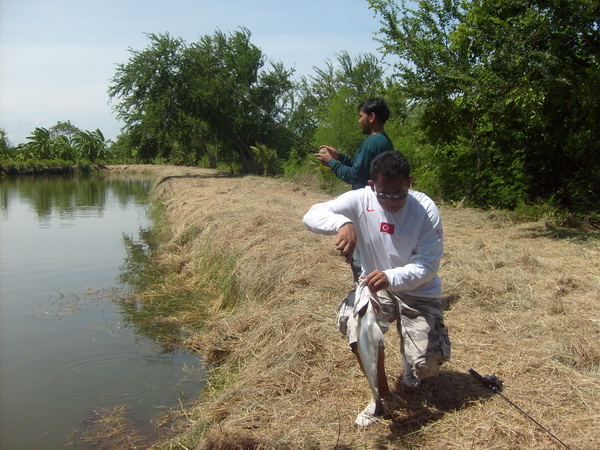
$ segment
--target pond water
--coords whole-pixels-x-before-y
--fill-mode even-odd
[[[199,357],[178,346],[164,344],[168,339],[155,329],[139,326],[135,316],[139,307],[122,300],[133,288],[130,280],[141,280],[148,248],[145,238],[151,225],[147,196],[150,185],[149,180],[121,180],[96,176],[87,177],[38,176],[34,177],[0,178],[0,449],[49,449],[66,447],[87,448],[78,438],[85,426],[101,411],[119,406],[127,409],[127,418],[145,435],[151,434],[153,419],[162,412],[198,396],[204,375]]]

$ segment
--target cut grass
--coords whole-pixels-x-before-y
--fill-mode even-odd
[[[440,273],[445,288],[446,320],[453,345],[453,359],[436,379],[426,382],[418,395],[409,395],[402,387],[397,334],[391,330],[386,337],[388,375],[398,399],[386,421],[362,431],[352,426],[355,416],[369,400],[369,388],[335,325],[335,310],[351,285],[351,272],[334,250],[334,237],[315,236],[303,227],[301,217],[313,203],[331,198],[324,193],[279,180],[254,177],[228,177],[204,169],[162,168],[154,192],[164,203],[171,235],[159,251],[159,259],[172,269],[172,285],[184,290],[208,289],[215,295],[205,308],[203,330],[190,336],[187,343],[201,353],[214,368],[212,385],[187,414],[194,423],[189,430],[160,446],[174,448],[355,448],[559,448],[559,444],[535,423],[475,381],[466,371],[472,367],[482,374],[493,374],[504,380],[504,394],[573,448],[600,448],[600,378],[598,372],[600,277],[595,263],[600,255],[598,239],[578,232],[558,233],[541,221],[518,223],[488,212],[440,206],[445,229],[445,252]]]

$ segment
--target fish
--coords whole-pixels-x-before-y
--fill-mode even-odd
[[[361,362],[363,371],[367,379],[376,405],[374,415],[377,416],[382,415],[384,411],[383,401],[379,392],[378,379],[378,372],[377,368],[378,364],[379,348],[384,346],[384,335],[376,321],[376,317],[381,311],[381,306],[377,295],[372,293],[368,287],[363,286],[360,292],[358,300],[355,304],[353,312],[357,320],[357,349]]]

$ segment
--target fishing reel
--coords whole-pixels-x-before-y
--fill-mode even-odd
[[[499,378],[493,375],[486,374],[485,376],[482,376],[477,372],[474,369],[470,368],[469,373],[486,387],[496,393],[502,392],[503,385],[503,381]]]

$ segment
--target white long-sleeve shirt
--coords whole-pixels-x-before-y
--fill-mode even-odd
[[[347,192],[335,199],[324,203],[315,204],[305,215],[303,221],[309,230],[319,234],[330,235],[336,234],[340,227],[350,221],[354,224],[357,236],[363,275],[367,275],[374,270],[382,270],[386,275],[390,283],[389,291],[427,298],[440,298],[442,293],[441,281],[437,274],[443,251],[443,231],[441,219],[436,204],[426,195],[417,191],[410,190],[405,204],[399,212],[391,213],[384,210],[379,203],[373,190],[368,187]]]

